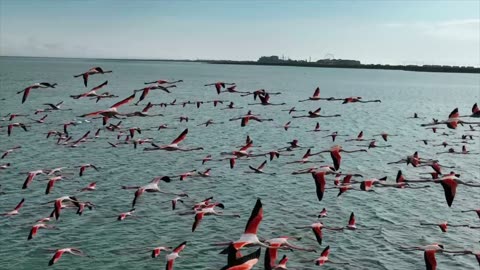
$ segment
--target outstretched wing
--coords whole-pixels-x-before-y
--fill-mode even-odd
[[[174,140],[173,140],[171,144],[177,144],[184,140],[186,137],[188,133],[188,128],[186,129]]]

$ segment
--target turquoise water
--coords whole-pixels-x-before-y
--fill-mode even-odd
[[[467,132],[465,127],[447,131],[449,137],[434,133],[419,126],[433,118],[445,119],[453,108],[458,107],[462,115],[469,114],[472,104],[480,101],[480,75],[466,74],[420,73],[396,71],[221,65],[132,61],[107,61],[80,59],[4,58],[0,59],[0,114],[21,113],[37,119],[33,111],[44,107],[43,103],[61,102],[72,111],[50,112],[45,124],[32,124],[28,133],[15,128],[12,136],[7,137],[6,122],[0,122],[0,151],[22,144],[21,150],[11,154],[0,163],[12,162],[9,169],[0,171],[2,190],[6,193],[0,196],[0,212],[9,211],[24,197],[26,201],[18,216],[0,218],[0,264],[2,269],[45,269],[52,254],[48,249],[77,247],[92,257],[85,258],[66,255],[53,267],[61,269],[162,269],[165,264],[164,256],[154,259],[149,258],[151,248],[162,245],[175,246],[184,241],[189,241],[174,269],[220,269],[227,260],[212,243],[239,239],[257,197],[264,203],[264,217],[258,235],[267,239],[283,235],[304,237],[296,245],[316,248],[319,252],[328,244],[331,248],[330,260],[348,262],[350,266],[324,265],[323,269],[425,269],[422,252],[398,252],[398,245],[444,244],[446,249],[479,249],[480,231],[468,228],[450,228],[446,234],[434,227],[419,227],[420,222],[438,223],[446,220],[453,224],[480,224],[476,213],[463,213],[459,211],[479,208],[480,190],[460,185],[452,208],[447,207],[441,186],[432,184],[430,189],[379,189],[375,192],[350,191],[338,198],[336,190],[327,190],[321,203],[316,198],[314,182],[310,175],[291,175],[292,171],[314,165],[331,164],[329,154],[311,159],[326,161],[318,164],[285,164],[301,158],[306,149],[294,151],[295,156],[285,156],[268,163],[264,170],[277,175],[246,174],[249,165],[258,166],[265,158],[239,161],[232,171],[227,162],[210,162],[203,166],[199,160],[208,154],[221,159],[220,153],[238,149],[248,134],[254,141],[253,152],[261,152],[286,146],[288,141],[298,139],[301,145],[312,146],[314,152],[327,149],[333,145],[326,133],[305,132],[314,128],[317,119],[294,119],[282,110],[295,106],[299,109],[312,110],[322,106],[322,114],[342,114],[337,118],[319,118],[322,128],[355,137],[363,129],[365,139],[384,131],[398,136],[388,139],[392,147],[371,149],[368,153],[343,154],[341,171],[363,174],[366,179],[387,176],[389,181],[394,181],[397,170],[402,169],[407,178],[413,179],[431,169],[407,167],[403,164],[387,165],[417,151],[423,157],[439,159],[441,164],[452,166],[466,180],[480,181],[480,164],[478,155],[435,155],[445,149],[422,144],[418,139],[430,139],[432,143],[457,142],[463,133],[479,135],[479,131]],[[138,126],[145,130],[137,138],[151,137],[159,144],[168,144],[187,126],[190,132],[182,145],[188,147],[204,146],[205,150],[197,152],[144,152],[128,144],[112,149],[107,142],[115,142],[117,133],[102,131],[101,136],[75,149],[55,144],[55,139],[45,139],[47,130],[62,130],[61,124],[72,120],[83,121],[68,130],[75,138],[101,127],[101,120],[84,121],[78,115],[106,108],[143,86],[143,82],[157,79],[184,80],[171,94],[153,90],[142,104],[192,100],[228,99],[244,110],[220,110],[224,105],[203,104],[198,110],[194,105],[151,108],[151,113],[163,113],[164,117],[123,119],[123,127]],[[178,216],[178,212],[188,208],[184,204],[176,211],[171,210],[169,201],[173,196],[161,194],[144,194],[137,204],[137,217],[118,222],[115,216],[130,209],[134,191],[120,189],[120,185],[144,185],[158,175],[176,175],[195,169],[212,168],[211,178],[189,178],[160,184],[161,189],[174,192],[186,192],[197,201],[210,196],[225,204],[225,213],[239,213],[241,218],[207,216],[192,234],[193,216]],[[42,230],[32,241],[27,241],[29,230],[36,220],[50,214],[52,205],[41,205],[64,195],[76,195],[80,201],[93,201],[98,207],[79,216],[71,209],[64,210],[59,221],[52,223],[60,230]],[[283,94],[271,97],[271,103],[287,102],[286,106],[248,106],[254,99],[233,94],[217,95],[213,87],[202,86],[217,81],[236,82],[238,90],[250,91],[262,88]],[[355,212],[358,226],[375,230],[335,232],[324,231],[323,247],[319,247],[309,229],[299,230],[294,227],[312,224],[323,207],[328,208],[329,216],[322,221],[329,226],[345,226],[351,212]],[[75,172],[73,179],[57,182],[51,194],[45,195],[46,177],[38,176],[27,190],[21,189],[27,171],[68,166],[65,172]],[[365,99],[381,99],[382,103],[350,104],[322,101],[297,103],[311,95],[318,85],[323,97],[361,96]],[[474,256],[453,256],[438,254],[438,269],[478,269]],[[82,93],[106,80],[110,83],[103,90],[119,95],[119,99],[105,99],[96,104],[90,99],[72,100],[69,95]],[[290,258],[288,266],[295,269],[314,269],[313,261],[320,253],[282,252]],[[14,93],[33,83],[42,81],[59,83],[57,89],[33,90],[25,104],[21,104],[21,96]],[[248,109],[274,121],[261,123],[252,122],[245,128],[227,119],[245,114]],[[110,74],[90,76],[88,88],[83,87],[82,79],[71,77],[94,66],[114,71]],[[99,171],[87,170],[85,176],[78,178],[78,164],[91,163],[100,167]],[[367,142],[344,142],[345,137],[339,137],[337,142],[347,149],[356,149]],[[98,191],[77,194],[77,190],[96,180]],[[165,123],[177,128],[159,131],[146,129]],[[120,108],[121,112],[137,111],[144,107],[127,105]],[[197,125],[209,119],[225,123],[206,127]],[[474,144],[466,145],[471,151],[480,152],[477,136]],[[195,120],[180,123],[174,118],[187,115]],[[278,127],[291,120],[293,128],[286,131]],[[415,111],[426,120],[408,119]],[[32,122],[20,116],[18,122]],[[262,262],[253,269],[263,269]],[[332,176],[326,180],[332,186]],[[387,144],[378,139],[378,145]]]

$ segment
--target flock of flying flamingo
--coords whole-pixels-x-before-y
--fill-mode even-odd
[[[72,100],[88,98],[98,103],[98,110],[90,112],[78,112],[79,117],[101,122],[102,127],[77,137],[71,131],[77,124],[74,120],[63,123],[63,129],[46,131],[47,138],[54,138],[57,145],[74,148],[79,147],[88,147],[105,133],[111,134],[108,144],[112,151],[124,145],[133,145],[134,149],[143,145],[143,151],[193,152],[190,155],[198,155],[198,163],[223,162],[240,174],[246,173],[276,175],[278,171],[269,170],[269,163],[301,153],[302,157],[298,159],[291,158],[285,163],[300,167],[291,174],[298,178],[307,173],[312,176],[311,192],[315,194],[318,201],[322,202],[325,193],[332,191],[343,197],[348,192],[371,192],[383,188],[412,189],[434,188],[445,195],[446,206],[453,207],[458,185],[474,189],[480,187],[480,181],[461,179],[461,175],[452,168],[439,163],[438,157],[423,157],[417,152],[398,161],[392,161],[387,164],[402,164],[415,167],[428,167],[432,169],[428,177],[420,176],[416,179],[406,179],[402,171],[398,171],[395,182],[387,182],[387,177],[377,178],[364,178],[362,174],[342,171],[342,156],[346,154],[357,155],[380,148],[392,147],[388,144],[378,144],[376,137],[380,138],[386,143],[394,143],[395,134],[383,132],[366,139],[362,130],[353,138],[345,134],[322,129],[320,123],[309,119],[312,129],[307,132],[328,132],[320,139],[330,140],[337,145],[315,152],[311,147],[303,146],[297,138],[276,149],[254,152],[254,138],[247,137],[245,141],[232,145],[232,151],[219,153],[200,154],[209,150],[201,146],[188,144],[189,129],[179,130],[177,137],[166,138],[171,142],[159,145],[153,138],[139,138],[147,130],[174,129],[166,123],[154,128],[122,125],[122,119],[137,117],[160,117],[167,113],[151,113],[152,108],[161,107],[181,106],[192,110],[211,103],[220,110],[242,110],[234,102],[221,99],[202,101],[167,102],[155,104],[148,100],[156,90],[169,94],[181,87],[182,80],[156,80],[145,83],[145,87],[138,89],[110,106],[105,106],[103,99],[113,99],[119,97],[108,92],[97,93],[108,85],[108,80],[83,93],[71,95]],[[116,215],[117,223],[135,217],[137,207],[142,207],[142,198],[150,193],[160,193],[171,202],[171,209],[179,214],[192,216],[192,234],[208,224],[208,216],[229,217],[246,223],[245,230],[239,233],[239,239],[221,243],[211,243],[215,246],[224,246],[218,251],[227,257],[224,269],[235,270],[248,270],[259,264],[262,248],[265,254],[263,268],[269,270],[286,270],[289,257],[286,251],[311,252],[311,259],[302,263],[321,266],[325,263],[355,266],[355,262],[350,261],[339,254],[334,254],[334,261],[330,260],[330,245],[324,246],[323,235],[324,231],[370,230],[356,224],[356,216],[353,211],[344,225],[334,226],[323,225],[328,216],[326,207],[320,211],[316,222],[295,227],[300,231],[312,230],[312,244],[306,248],[291,243],[299,239],[293,236],[282,236],[270,239],[259,237],[258,232],[264,216],[268,217],[268,209],[265,214],[261,198],[244,207],[254,207],[248,220],[226,209],[226,205],[231,205],[235,202],[218,202],[212,196],[205,199],[194,198],[183,192],[178,193],[166,191],[160,188],[160,184],[200,177],[209,178],[212,169],[192,170],[173,176],[158,176],[149,181],[140,181],[134,186],[119,186],[120,189],[133,190],[131,205],[124,205],[125,211]],[[286,103],[271,103],[271,97],[282,93],[271,93],[263,89],[252,91],[238,91],[236,83],[216,82],[204,84],[206,88],[212,85],[218,95],[229,94],[247,98],[253,97],[246,114],[220,122],[211,119],[196,126],[235,125],[234,121],[240,121],[240,127],[273,121],[253,112],[254,106],[282,106],[281,112],[291,115],[292,120],[282,125],[275,126],[280,133],[299,128],[297,118],[326,118],[341,117],[341,114],[324,114],[320,106],[324,102],[337,102],[341,104],[382,102],[378,100],[365,100],[361,97],[321,97],[319,88],[314,89],[312,96],[297,101],[301,103],[308,102],[318,105],[316,110],[305,111],[294,107],[285,108]],[[97,206],[94,202],[82,200],[82,192],[107,192],[97,189],[97,182],[91,182],[71,192],[77,195],[65,195],[44,203],[51,207],[46,216],[30,221],[32,225],[29,235],[25,235],[25,241],[34,241],[38,237],[49,237],[40,231],[58,229],[61,225],[58,220],[64,217],[63,213],[72,209],[80,216],[87,210],[94,211]],[[63,167],[38,169],[27,172],[21,189],[31,189],[35,180],[44,176],[48,181],[44,194],[53,193],[58,182],[86,175],[91,171],[102,172],[102,164],[85,164],[72,168]],[[63,101],[56,103],[45,103],[46,108],[33,111],[35,119],[25,114],[8,113],[4,116],[0,131],[6,136],[14,137],[17,132],[28,132],[35,126],[42,126],[48,119],[48,114],[66,110]],[[475,118],[480,118],[480,108],[474,103],[471,115],[460,116],[458,109],[453,109],[445,120],[434,119],[428,123],[420,124],[436,133],[440,129],[460,130],[464,125],[474,132],[480,124]],[[423,246],[398,246],[399,251],[423,251],[426,270],[433,270],[437,268],[436,254],[474,255],[480,266],[480,252],[472,250],[449,250],[439,243]],[[167,245],[153,248],[149,251],[153,259],[166,252],[165,269],[172,270],[176,261],[181,270],[182,250],[189,248],[189,242],[183,241],[173,248]],[[22,94],[21,103],[29,102],[44,91],[53,91],[62,84],[43,82],[30,85],[16,94]],[[54,247],[54,252],[46,265],[60,264],[64,254],[88,257],[89,251],[74,247]],[[437,145],[446,149],[439,154],[479,154],[468,150],[465,144],[473,144],[477,135],[462,135],[463,147],[457,151],[446,142]],[[22,200],[11,210],[4,204],[1,209],[3,218],[21,218],[23,207],[33,207],[27,198]],[[13,145],[2,150],[0,170],[11,170],[10,156],[22,151],[22,145]],[[113,72],[99,67],[94,67],[73,77],[83,79],[83,85],[88,88],[90,76],[107,74]],[[420,226],[438,227],[442,232],[447,232],[450,227],[465,227],[479,230],[480,225],[440,223],[421,223]],[[126,104],[144,106],[141,111],[127,111]],[[245,171],[237,168],[240,160],[250,161]],[[459,209],[466,215],[473,211],[480,218],[480,209]],[[185,116],[178,116],[178,121],[187,122],[196,120]],[[245,254],[244,249],[253,246],[259,247],[254,252]],[[411,119],[425,119],[415,113]],[[344,148],[337,143],[348,143],[349,147]],[[330,156],[322,161],[323,152]],[[307,163],[313,165],[307,168],[300,168]],[[425,144],[429,145],[429,140],[422,140]],[[1,192],[3,197],[9,194]],[[317,166],[322,162],[327,165]]]

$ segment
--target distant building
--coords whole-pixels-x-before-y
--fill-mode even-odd
[[[284,61],[285,60],[281,60],[278,56],[263,56],[259,58],[257,62],[262,63],[278,63],[282,61]]]
[[[327,65],[341,65],[350,66],[361,65],[361,62],[357,60],[336,59],[322,59],[317,61],[318,64]]]

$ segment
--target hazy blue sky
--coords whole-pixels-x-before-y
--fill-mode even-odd
[[[254,60],[263,55],[284,55],[294,59],[319,59],[332,53],[336,58],[357,59],[367,63],[480,65],[480,0],[462,1],[295,1],[133,1],[110,0],[96,1],[0,0],[0,55],[82,57],[129,58],[221,59]]]

